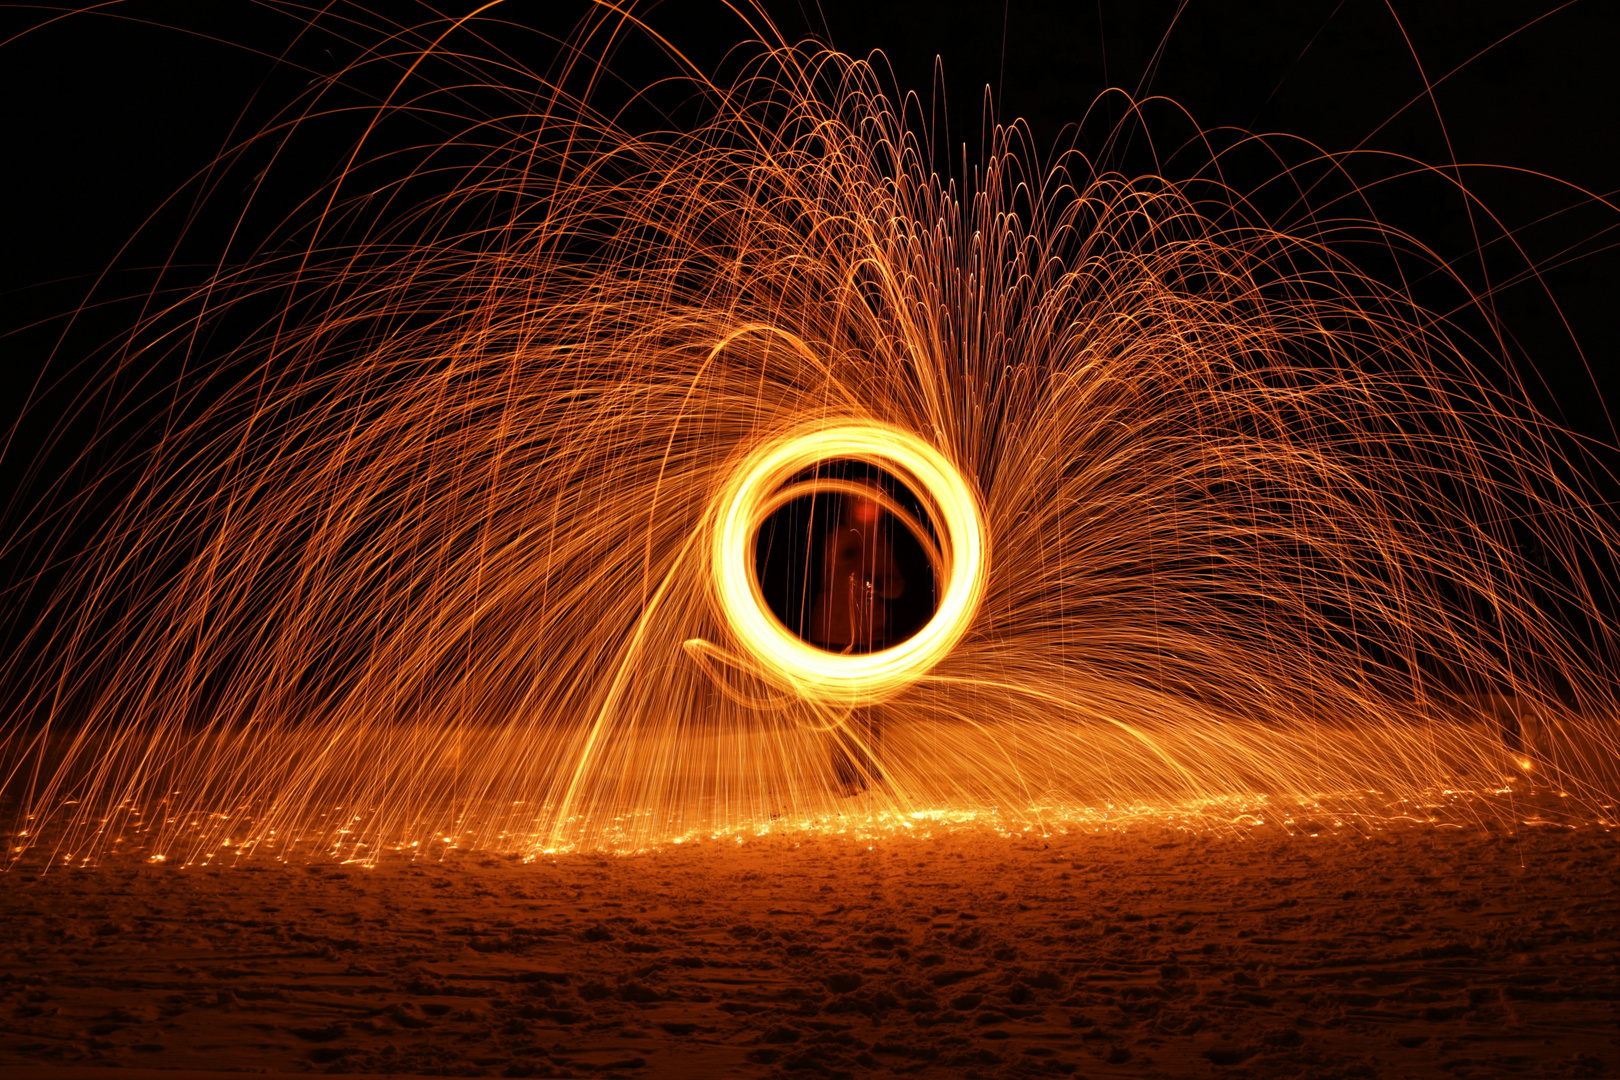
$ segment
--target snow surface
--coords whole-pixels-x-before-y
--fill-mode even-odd
[[[253,861],[188,869],[116,855],[87,870],[16,869],[0,879],[0,1073],[16,1080],[112,1075],[137,1080],[168,1070],[520,1076],[883,1076],[1457,1077],[1620,1076],[1620,842],[1602,825],[1409,821],[1367,828],[1307,820],[1216,831],[1162,825],[1014,832],[983,825],[935,829],[931,837],[812,833],[712,839],[630,856],[570,854],[531,860],[464,852],[364,866]]]

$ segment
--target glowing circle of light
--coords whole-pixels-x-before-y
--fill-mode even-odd
[[[712,579],[722,620],[765,678],[811,702],[834,707],[846,707],[888,699],[914,683],[948,655],[970,627],[984,591],[989,544],[977,498],[959,471],[940,451],[910,431],[875,421],[849,420],[796,430],[757,449],[738,464],[719,494],[711,552]],[[772,499],[792,477],[817,464],[834,460],[857,461],[880,467],[904,484],[921,502],[938,535],[938,608],[918,632],[889,648],[862,654],[835,654],[812,645],[787,628],[768,607],[756,568],[757,531],[778,500]]]

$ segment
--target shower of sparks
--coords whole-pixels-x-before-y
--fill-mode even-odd
[[[629,132],[557,83],[500,69],[518,109],[470,118],[445,144],[482,150],[449,194],[400,214],[406,184],[357,190],[365,150],[319,199],[320,225],[151,318],[129,363],[190,345],[189,327],[274,295],[278,310],[203,409],[178,414],[60,593],[26,706],[0,744],[5,796],[19,805],[13,858],[38,844],[66,865],[139,844],[149,857],[187,864],[273,850],[366,860],[449,845],[538,854],[580,844],[624,848],[795,827],[914,832],[930,823],[989,819],[1020,830],[1132,811],[1234,822],[1308,793],[1384,792],[1354,814],[1394,816],[1442,791],[1554,788],[1605,820],[1618,769],[1613,641],[1587,555],[1615,551],[1613,526],[1571,480],[1558,428],[1476,374],[1477,341],[1352,261],[1356,244],[1419,247],[1376,221],[1298,216],[1272,226],[1210,170],[1185,181],[1109,173],[1074,155],[1038,172],[1017,129],[1001,131],[969,179],[939,175],[931,142],[864,64],[831,52],[759,44],[744,76],[722,86],[687,71],[705,118],[675,132]],[[914,533],[936,571],[938,609],[917,635],[869,652],[834,653],[798,638],[763,603],[753,543],[769,513],[806,492],[861,498]],[[798,477],[826,462],[880,466],[923,506],[923,522],[879,486]],[[832,744],[854,737],[874,765],[868,790],[841,798]],[[449,124],[460,99],[405,83],[376,119],[415,109]],[[1528,531],[1553,565],[1532,565],[1515,539]],[[1548,597],[1595,629],[1577,641]],[[476,73],[479,58],[448,53],[445,32],[432,52]]]

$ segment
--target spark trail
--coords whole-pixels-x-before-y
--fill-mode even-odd
[[[702,117],[675,130],[630,130],[566,86],[449,50],[465,36],[433,28],[374,123],[419,109],[478,152],[443,193],[401,212],[411,177],[380,185],[360,144],[297,243],[228,269],[139,328],[135,356],[183,347],[175,330],[273,296],[277,314],[219,369],[234,372],[131,463],[138,481],[73,566],[5,746],[5,784],[30,832],[72,860],[95,856],[135,814],[170,859],[234,849],[337,851],[359,857],[440,840],[523,852],[572,844],[641,845],[694,831],[859,812],[998,811],[1367,790],[1406,794],[1533,773],[1597,805],[1616,785],[1613,643],[1591,557],[1614,552],[1613,526],[1571,475],[1559,429],[1479,374],[1480,342],[1355,262],[1357,246],[1422,247],[1374,219],[1297,212],[1274,224],[1220,180],[1219,160],[1183,179],[1119,173],[1072,152],[1039,169],[1020,128],[998,129],[971,175],[942,176],[931,137],[864,62],[760,36],[741,75],[723,84],[684,69]],[[863,653],[820,648],[774,616],[762,596],[754,544],[770,513],[807,497],[866,498],[926,551],[937,582],[936,610],[917,634]],[[509,113],[458,115],[456,94],[419,89],[429,59],[512,88]],[[830,741],[859,741],[878,781],[853,802],[838,799]],[[817,468],[854,462],[884,482],[817,479]],[[1514,537],[1529,529],[1553,564],[1530,565]],[[1598,629],[1577,638],[1548,596]]]

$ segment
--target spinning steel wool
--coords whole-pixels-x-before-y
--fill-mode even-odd
[[[1120,174],[1072,153],[1039,170],[1018,128],[997,130],[980,165],[949,177],[927,126],[885,95],[871,67],[833,52],[766,44],[724,85],[688,66],[691,105],[679,130],[633,128],[576,87],[579,66],[640,24],[607,9],[577,40],[572,67],[549,80],[450,51],[465,26],[434,27],[368,125],[368,139],[402,115],[432,116],[445,140],[402,178],[364,141],[285,242],[156,313],[134,336],[131,365],[184,349],[208,320],[273,309],[131,464],[136,481],[61,589],[7,749],[5,786],[58,861],[90,858],[137,834],[152,853],[192,861],[232,850],[329,851],[357,859],[442,842],[526,852],[574,844],[638,846],[689,834],[869,814],[993,811],[1030,819],[1075,808],[1546,782],[1598,807],[1615,783],[1613,644],[1600,576],[1616,540],[1552,423],[1488,382],[1460,314],[1435,313],[1355,260],[1365,250],[1422,250],[1378,221],[1292,211],[1278,224],[1220,181],[1219,160],[1185,178]],[[499,115],[420,81],[435,63],[512,95]],[[403,212],[433,169],[455,180]],[[1525,536],[1552,556],[1547,568],[1523,557]]]

